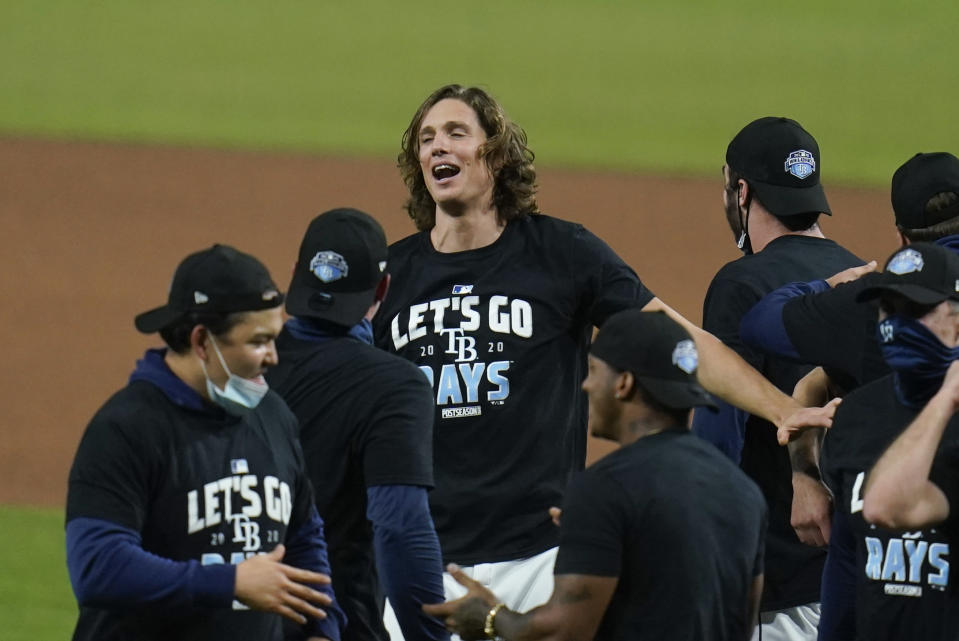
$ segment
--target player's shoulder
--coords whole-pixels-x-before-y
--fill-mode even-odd
[[[392,243],[388,247],[388,260],[395,259],[402,259],[421,250],[425,242],[428,238],[428,232],[424,231],[418,231]]]
[[[381,379],[388,378],[403,378],[408,376],[427,381],[420,369],[412,362],[395,354],[386,351],[374,345],[354,341],[355,345],[351,348],[354,362],[369,369],[371,376],[376,376]]]
[[[176,408],[167,398],[160,389],[150,383],[142,381],[135,381],[116,392],[98,408],[87,424],[82,439],[84,447],[95,449],[105,447],[108,442],[124,442],[133,447],[149,449],[165,438],[180,421],[180,417],[176,415]]]
[[[879,412],[890,411],[899,406],[895,392],[895,378],[892,373],[869,382],[857,388],[845,396],[836,413],[836,418],[843,418],[860,415],[865,413],[874,416]]]
[[[593,235],[581,224],[541,213],[535,213],[523,217],[510,223],[518,233],[546,244],[555,244],[567,242],[573,242]]]
[[[134,381],[113,394],[96,412],[91,422],[110,424],[119,429],[129,426],[141,425],[155,416],[158,420],[172,404],[161,389],[151,383],[143,381]]]
[[[862,456],[878,455],[873,450],[884,447],[893,435],[904,426],[901,422],[909,420],[913,412],[898,402],[895,389],[895,381],[892,373],[870,382],[854,390],[845,396],[836,411],[832,427],[826,434],[827,446],[831,457],[840,462],[849,460],[856,461]]]
[[[257,406],[256,409],[260,414],[269,419],[283,422],[289,424],[296,425],[296,420],[295,416],[282,396],[274,390],[270,389]]]
[[[429,257],[432,253],[431,244],[428,231],[420,231],[412,234],[394,242],[388,246],[387,263],[387,271],[395,277],[398,273],[402,273],[412,264],[422,261],[424,257]]]
[[[713,282],[721,281],[725,280],[730,281],[738,281],[749,280],[749,276],[752,272],[756,263],[762,262],[761,253],[755,254],[744,255],[725,263],[716,273],[713,278]]]

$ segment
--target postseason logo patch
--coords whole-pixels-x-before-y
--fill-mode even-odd
[[[806,150],[797,150],[790,153],[787,157],[785,163],[785,171],[800,179],[804,179],[813,174],[816,169],[816,163],[812,153]]]
[[[344,278],[348,275],[348,265],[345,259],[340,254],[330,251],[320,251],[313,258],[310,263],[310,271],[320,280],[325,283],[329,283]]]
[[[698,364],[698,353],[696,349],[694,341],[688,339],[679,342],[674,349],[672,355],[672,363],[688,374],[692,374],[696,371]]]
[[[897,275],[902,275],[920,271],[923,269],[924,263],[923,256],[916,250],[907,248],[897,253],[889,262],[886,268],[887,271]]]

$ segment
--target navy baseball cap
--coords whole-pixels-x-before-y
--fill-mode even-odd
[[[325,212],[312,220],[303,237],[286,301],[286,310],[291,316],[317,318],[350,328],[360,321],[374,302],[376,291],[386,272],[387,244],[385,233],[379,223],[367,213],[352,208],[340,208]]]
[[[618,370],[631,372],[639,383],[654,398],[667,407],[679,409],[701,406],[717,409],[716,404],[696,380],[695,373],[698,366],[698,354],[695,343],[686,330],[664,312],[644,312],[639,309],[632,309],[615,313],[604,322],[590,348],[590,354]]]
[[[929,199],[942,192],[954,192],[959,194],[959,158],[947,152],[918,153],[897,169],[892,178],[891,189],[891,199],[897,225],[905,229],[922,229],[950,219],[959,216],[959,202],[936,212],[927,212],[925,208]]]
[[[277,307],[283,303],[284,298],[274,283],[266,267],[257,258],[226,245],[215,244],[211,248],[190,254],[177,267],[170,287],[167,304],[135,316],[135,326],[141,333],[152,333],[167,327],[191,312],[227,313],[259,310]]]
[[[820,181],[821,160],[818,143],[798,122],[784,117],[764,117],[751,122],[738,133],[728,145],[726,153],[726,164],[744,177],[769,212],[775,216],[782,217],[812,213],[832,214]]]
[[[857,301],[868,301],[879,297],[886,293],[896,293],[920,305],[935,305],[945,300],[950,299],[959,301],[959,256],[952,250],[934,243],[916,242],[896,251],[887,261],[883,272],[877,275],[872,285],[862,290],[857,296]]]

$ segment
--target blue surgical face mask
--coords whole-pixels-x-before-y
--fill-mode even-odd
[[[959,357],[959,348],[949,348],[928,328],[916,319],[902,315],[891,315],[877,325],[878,337],[883,357],[896,374],[896,391],[900,401],[912,409],[921,409],[939,388],[951,363]]]
[[[252,379],[242,378],[231,373],[224,360],[211,333],[210,340],[224,370],[229,376],[223,390],[219,389],[210,378],[202,361],[201,366],[205,375],[207,391],[211,400],[229,413],[238,416],[248,412],[257,406],[269,390],[268,385],[262,375]]]

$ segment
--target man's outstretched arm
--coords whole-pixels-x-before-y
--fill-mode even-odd
[[[619,578],[587,575],[556,575],[553,594],[548,602],[525,613],[514,612],[502,606],[495,594],[468,577],[456,565],[450,565],[447,570],[462,585],[468,588],[467,594],[457,600],[441,604],[423,606],[424,611],[444,621],[448,629],[458,634],[466,641],[479,639],[500,638],[510,641],[568,641],[594,638],[617,585]]]

